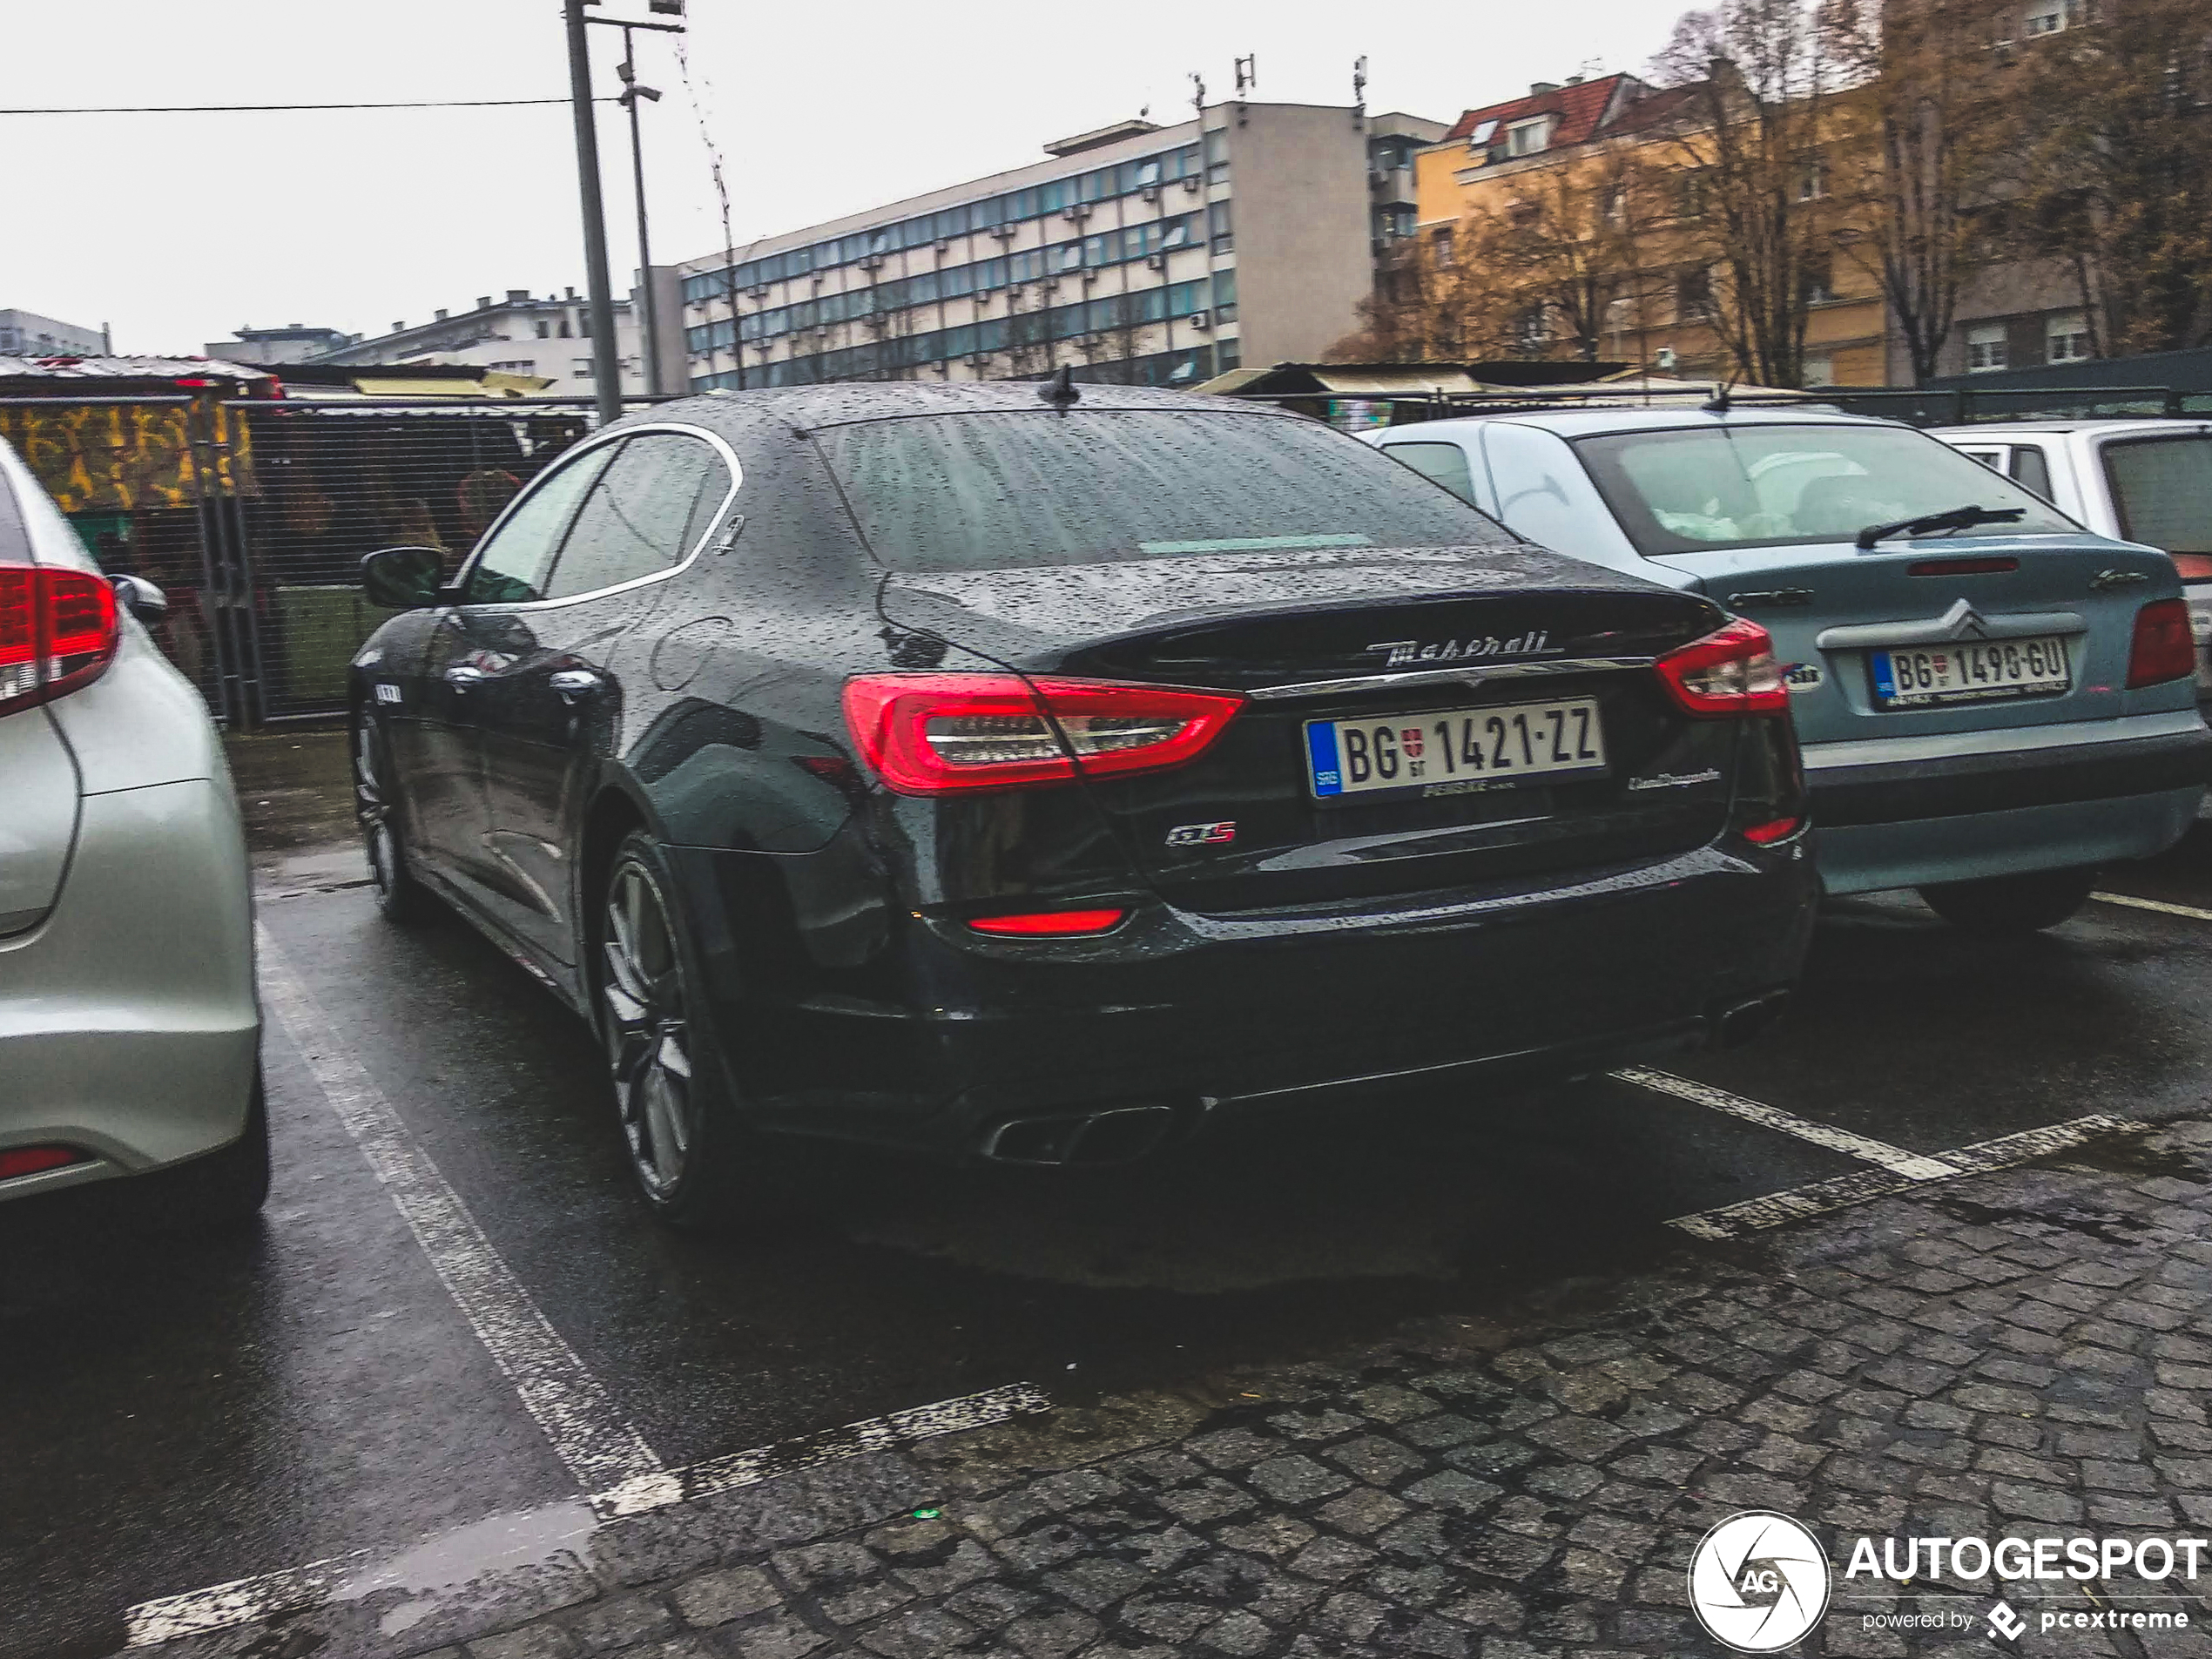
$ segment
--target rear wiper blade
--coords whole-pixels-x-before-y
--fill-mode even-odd
[[[1986,509],[1977,505],[1968,505],[1948,510],[1887,523],[1868,526],[1858,532],[1855,543],[1859,550],[1870,550],[1879,542],[1899,534],[1917,536],[1963,529],[1987,523],[2016,522],[2025,516],[2025,508]]]

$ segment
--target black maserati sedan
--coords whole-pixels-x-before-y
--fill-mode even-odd
[[[638,1185],[666,1220],[701,1224],[782,1198],[779,1137],[821,1136],[949,1157],[1066,1164],[1138,1157],[1219,1113],[1409,1082],[1457,1091],[1481,1111],[1539,1082],[1750,1035],[1774,1014],[1799,971],[1815,898],[1802,782],[1780,671],[1761,629],[1690,596],[1534,548],[1388,456],[1306,417],[1227,399],[1059,383],[814,387],[705,395],[634,415],[576,445],[530,481],[454,572],[428,548],[388,548],[364,562],[368,596],[398,608],[356,655],[350,685],[358,806],[381,907],[397,921],[442,899],[553,988],[597,1030]]]

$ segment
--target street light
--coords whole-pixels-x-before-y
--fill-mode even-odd
[[[658,349],[658,320],[651,256],[639,118],[639,100],[658,101],[661,93],[636,81],[631,29],[624,28],[624,58],[617,69],[625,88],[618,98],[629,112],[641,284],[641,347],[645,361],[645,381],[648,393],[657,396],[664,391]],[[680,0],[656,0],[656,10],[671,3],[680,5]]]
[[[633,29],[680,33],[682,23],[635,22],[585,16],[585,8],[599,0],[563,0],[586,261],[597,409],[602,426],[619,418],[622,395],[607,252],[595,120],[592,105],[586,24],[597,22],[624,29],[626,59],[631,57],[627,38]],[[642,256],[644,250],[645,215],[641,155],[636,161]],[[651,12],[683,17],[684,0],[648,0]],[[631,118],[634,156],[637,133],[636,98],[625,97]],[[651,313],[650,265],[643,271],[647,314]],[[647,343],[649,385],[658,374],[651,342]],[[631,64],[626,60],[624,80],[631,81]]]

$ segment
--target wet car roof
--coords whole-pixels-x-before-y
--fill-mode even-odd
[[[938,384],[867,382],[712,392],[655,406],[624,418],[629,422],[685,421],[734,435],[770,427],[807,428],[927,415],[995,412],[1053,412],[1041,395],[1047,381]],[[1233,414],[1261,418],[1305,419],[1262,405],[1164,389],[1078,382],[1073,412],[1107,410],[1177,410],[1213,415]]]

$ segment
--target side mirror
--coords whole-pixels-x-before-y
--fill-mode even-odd
[[[115,575],[109,579],[118,600],[143,625],[152,626],[166,617],[169,608],[165,595],[160,588],[144,578],[129,575]]]
[[[394,609],[425,608],[440,603],[444,555],[440,550],[417,545],[405,545],[378,550],[362,559],[362,583],[371,603]]]

